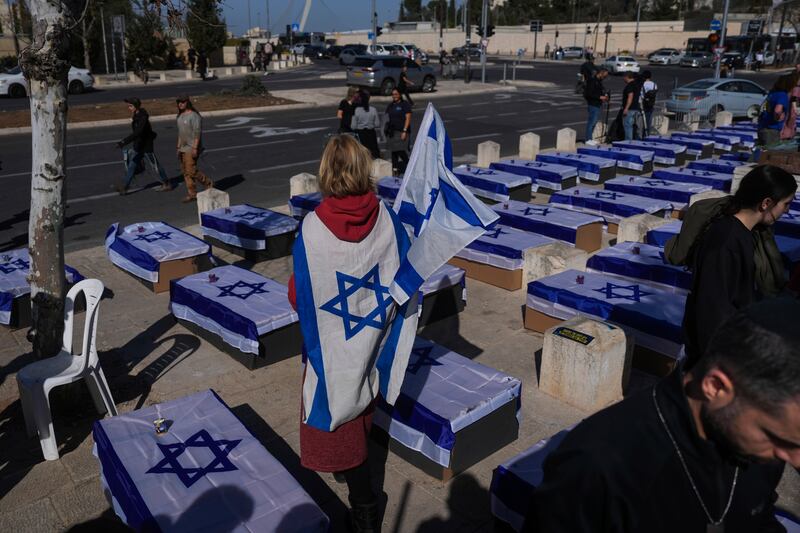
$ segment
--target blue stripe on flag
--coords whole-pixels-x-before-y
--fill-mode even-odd
[[[444,163],[447,168],[452,171],[453,167],[453,159],[452,144],[449,135],[445,131],[444,150]]]
[[[313,401],[311,406],[305,406],[307,416],[306,424],[325,431],[331,431],[331,416],[327,393],[327,387],[321,351],[321,345],[308,263],[301,226],[293,247],[293,257],[297,304],[297,308],[307,360],[311,365],[318,379]]]
[[[489,226],[484,226],[483,223],[466,200],[461,193],[444,180],[440,179],[439,182],[440,190],[440,194],[444,197],[445,205],[448,210],[462,219],[468,224],[477,227],[488,229]]]
[[[421,231],[423,224],[426,219],[425,215],[417,211],[415,204],[407,201],[402,201],[398,215],[401,221],[405,224],[412,226],[414,230],[414,236],[418,237]]]
[[[398,342],[402,331],[409,305],[413,300],[409,300],[396,310],[396,314],[391,326],[387,339],[382,348],[376,363],[376,367],[379,377],[379,393],[385,398],[388,394],[389,383],[396,354]],[[416,302],[414,302],[414,314],[416,314]]]

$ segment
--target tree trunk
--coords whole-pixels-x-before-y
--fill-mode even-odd
[[[85,15],[81,22],[82,24],[82,42],[83,46],[84,66],[85,69],[91,70],[90,61],[90,52],[88,36],[88,28],[86,23],[86,19]]]
[[[29,244],[31,263],[29,279],[31,288],[33,353],[36,358],[44,358],[57,354],[61,346],[65,289],[63,235],[66,166],[65,161],[67,106],[67,75],[69,68],[69,51],[68,22],[72,13],[78,12],[75,0],[28,0],[33,24],[32,44],[21,53],[20,64],[29,84],[32,137],[31,199],[29,225]]]

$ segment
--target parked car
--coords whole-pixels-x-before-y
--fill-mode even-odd
[[[398,81],[403,65],[408,67],[408,77],[414,84],[413,89],[425,92],[432,92],[436,84],[435,72],[431,66],[421,66],[408,58],[389,56],[358,56],[351,65],[347,67],[347,84],[359,86],[371,91],[377,91],[383,95],[390,95]]]
[[[398,46],[393,44],[387,43],[378,43],[374,46],[370,44],[365,48],[367,48],[366,53],[372,55],[400,55],[399,51]]]
[[[675,65],[679,64],[683,56],[682,52],[673,48],[663,48],[654,52],[647,56],[648,60],[651,65]]]
[[[573,46],[568,47],[564,47],[562,57],[564,59],[571,59],[569,58],[576,59],[574,58],[580,59],[585,57],[585,51],[583,47]]]
[[[303,55],[315,59],[325,59],[330,58],[329,50],[320,45],[312,45],[304,47]]]
[[[28,84],[19,66],[17,66],[0,75],[0,95],[6,95],[10,97],[25,97],[28,93]],[[87,89],[92,88],[94,83],[94,78],[90,71],[86,69],[71,67],[68,73],[68,91],[72,94],[78,94],[82,93]]]
[[[732,78],[715,79],[709,78],[695,81],[673,91],[671,97],[666,103],[666,108],[668,112],[679,114],[692,113],[705,117],[715,117],[719,111],[729,111],[736,117],[755,118],[759,113],[762,104],[768,92],[752,81],[744,79]]]
[[[303,55],[304,51],[306,47],[311,46],[307,43],[297,43],[299,44],[295,44],[291,49],[291,53],[299,55]]]
[[[602,64],[610,73],[615,74],[626,72],[631,72],[638,73],[640,70],[640,66],[633,56],[611,56]]]
[[[344,46],[336,45],[330,45],[327,49],[328,53],[331,58],[338,58],[340,53],[344,48]]]
[[[357,56],[363,55],[367,53],[367,46],[359,44],[357,45],[350,45],[346,46],[340,51],[339,56],[339,65],[346,65],[350,64],[354,61]]]
[[[707,52],[687,52],[680,61],[680,66],[697,68],[702,67],[708,67],[712,66],[714,62],[714,58],[712,54]]]
[[[479,44],[475,43],[470,43],[469,48],[469,55],[470,59],[479,59],[481,55],[481,48]],[[452,54],[456,59],[463,60],[465,59],[467,54],[465,46],[461,46],[452,49]]]
[[[418,61],[422,64],[428,64],[428,56],[423,52],[415,45],[411,44],[399,43],[397,44],[393,45],[397,47],[400,54],[413,60]],[[480,47],[478,47],[478,57],[480,54]]]

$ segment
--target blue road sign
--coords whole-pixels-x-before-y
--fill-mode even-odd
[[[717,19],[713,19],[710,24],[710,30],[713,31],[718,31],[722,29],[722,23],[721,21]]]
[[[292,23],[291,26],[291,30],[294,32],[298,32],[300,31],[300,27],[299,23]]]
[[[372,32],[368,32],[368,40],[372,40],[374,37],[374,33]]]

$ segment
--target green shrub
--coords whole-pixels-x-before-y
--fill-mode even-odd
[[[240,94],[247,96],[264,96],[268,94],[267,88],[263,85],[259,76],[249,75],[244,78],[243,84],[240,90]]]

